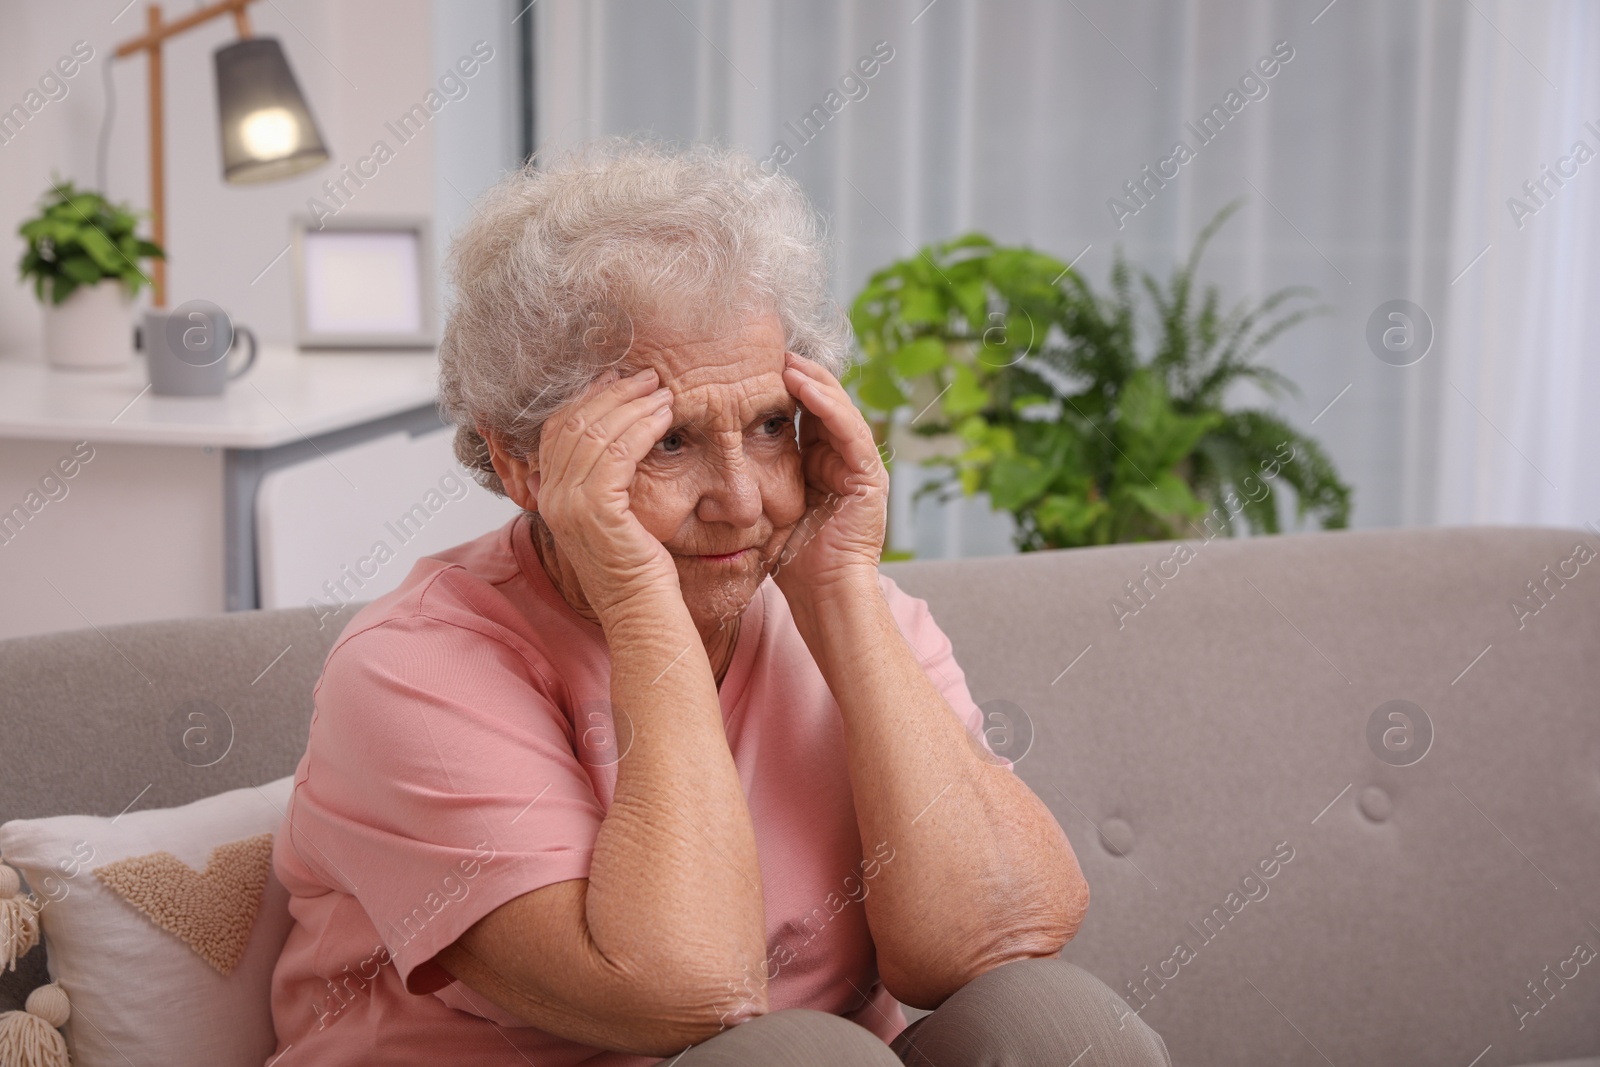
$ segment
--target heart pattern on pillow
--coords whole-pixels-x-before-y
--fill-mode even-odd
[[[161,851],[107,863],[93,871],[97,879],[167,932],[175,936],[224,976],[230,974],[244,955],[271,868],[273,834],[267,833],[220,845],[211,852],[204,871],[196,871],[169,852]]]

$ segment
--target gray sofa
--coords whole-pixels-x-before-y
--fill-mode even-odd
[[[1600,1065],[1600,960],[1565,974],[1578,943],[1600,950],[1600,565],[1573,562],[1581,531],[1471,527],[1127,546],[884,567],[905,589],[929,601],[993,726],[992,738],[1066,827],[1093,891],[1087,922],[1065,954],[1112,986],[1162,1034],[1179,1066],[1498,1067],[1516,1064]],[[291,773],[305,741],[312,687],[337,626],[318,632],[309,610],[284,610],[105,628],[0,642],[5,747],[0,758],[0,820],[72,812],[114,816],[149,782],[139,808],[164,807]],[[235,747],[219,765],[196,770],[174,758],[163,732],[175,707],[195,698],[225,706],[236,728]],[[42,949],[0,980],[0,1011],[18,1007],[23,991],[44,980]]]

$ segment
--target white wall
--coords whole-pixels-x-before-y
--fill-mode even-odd
[[[292,340],[290,257],[273,260],[287,245],[290,215],[307,211],[310,197],[326,198],[321,185],[385,140],[395,156],[350,197],[340,214],[412,214],[433,217],[440,250],[467,203],[505,164],[515,161],[514,116],[515,62],[509,4],[496,0],[275,0],[250,7],[254,32],[280,39],[333,157],[328,165],[286,182],[230,187],[221,180],[212,51],[236,38],[232,18],[216,19],[169,42],[165,47],[168,305],[195,298],[213,299],[268,342]],[[11,142],[0,145],[0,260],[0,356],[36,358],[42,319],[32,293],[14,280],[24,243],[14,230],[49,184],[52,170],[85,186],[96,185],[96,145],[104,112],[106,65],[115,90],[115,118],[106,160],[105,192],[142,209],[149,207],[147,65],[141,55],[112,61],[115,45],[144,31],[145,3],[122,0],[74,0],[69,5],[0,0],[0,109],[23,102],[30,87],[81,39],[95,55],[67,84],[67,96],[42,107]],[[477,39],[488,42],[495,56],[442,108],[422,133],[403,145],[384,125],[422,99]],[[192,9],[188,3],[169,3],[162,10],[169,21]]]
[[[442,266],[448,235],[471,215],[471,203],[489,184],[519,163],[521,107],[515,20],[529,0],[433,0],[433,69],[443,72],[480,42],[485,42],[494,53],[471,82],[468,95],[442,112],[436,128],[436,234],[440,252],[437,262]]]
[[[232,187],[221,181],[212,51],[236,38],[232,18],[217,19],[174,39],[164,49],[169,307],[197,297],[216,301],[267,344],[292,342],[291,262],[283,255],[293,215],[311,212],[310,198],[337,207],[322,185],[385,141],[394,155],[349,195],[339,215],[417,215],[432,219],[439,263],[452,228],[470,212],[470,200],[517,159],[517,62],[510,0],[272,0],[249,9],[255,34],[279,38],[333,157],[329,165],[287,182]],[[149,206],[147,64],[143,55],[112,61],[116,45],[145,31],[147,6],[140,0],[90,0],[50,6],[0,0],[0,113],[31,102],[38,110],[0,144],[0,360],[38,360],[43,313],[15,271],[25,243],[15,233],[56,174],[143,210]],[[75,485],[76,512],[58,516],[57,533],[0,559],[0,636],[201,613],[223,604],[223,466],[220,452],[199,448],[102,445],[98,482]],[[17,499],[67,445],[0,438],[0,480],[7,503]],[[26,95],[81,40],[93,52],[59,98],[42,104]],[[125,580],[97,585],[84,568],[38,566],[41,550],[62,561],[106,551],[123,561]],[[445,102],[421,133],[404,143],[385,125],[424,101],[432,88]],[[303,493],[295,503],[324,519],[367,507],[339,490]],[[336,544],[299,545],[297,558],[276,560],[321,576],[337,572]],[[100,182],[96,149],[105,112],[108,74],[116,105]],[[470,79],[439,85],[480,41],[478,67]],[[439,478],[437,465],[401,464],[400,481]],[[170,21],[199,5],[181,0],[163,6]],[[474,487],[480,517],[501,504]],[[495,514],[451,541],[457,542],[505,519]],[[470,514],[456,504],[450,519],[458,525]],[[61,389],[72,389],[71,375],[58,375]]]

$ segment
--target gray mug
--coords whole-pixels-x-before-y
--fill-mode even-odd
[[[153,393],[171,396],[220,396],[228,382],[239,377],[253,365],[257,355],[257,343],[253,332],[242,326],[235,326],[221,308],[207,301],[188,301],[171,311],[155,309],[145,311],[136,346],[145,353]],[[238,334],[248,341],[248,352],[236,368],[229,370],[228,358]]]

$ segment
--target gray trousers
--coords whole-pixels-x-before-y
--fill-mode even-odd
[[[969,982],[928,1015],[914,1021],[889,1045],[865,1028],[843,1017],[808,1009],[785,1009],[756,1017],[690,1048],[662,1067],[914,1067],[1172,1067],[1165,1043],[1112,989],[1080,967],[1058,958],[1031,958],[1006,963]]]

